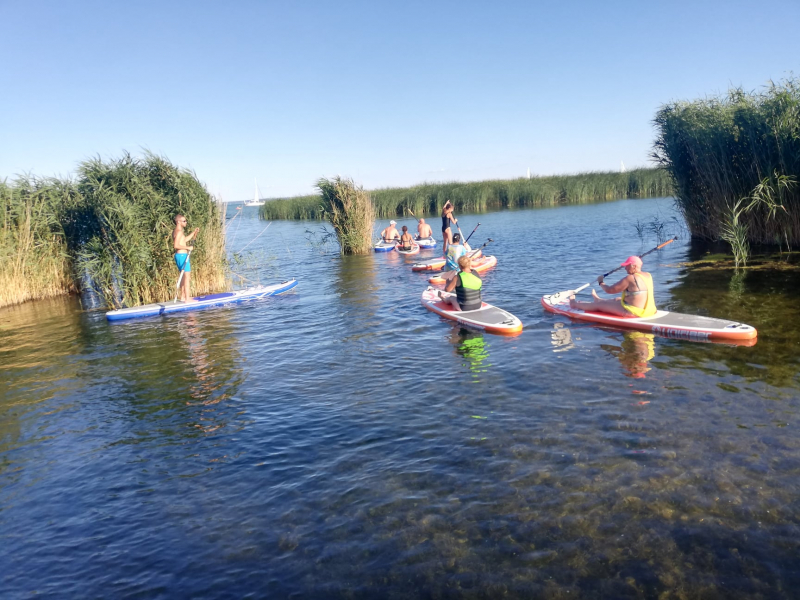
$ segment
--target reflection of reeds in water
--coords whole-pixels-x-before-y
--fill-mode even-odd
[[[668,173],[660,169],[638,169],[624,173],[606,172],[522,179],[459,183],[428,183],[406,188],[387,188],[370,191],[376,218],[385,218],[409,215],[411,210],[416,216],[439,214],[444,203],[449,200],[454,204],[456,212],[477,212],[500,209],[592,202],[631,198],[661,197],[671,195],[672,188]],[[319,196],[304,196],[271,201],[262,206],[259,213],[262,219],[324,219],[323,204]]]
[[[374,210],[369,195],[361,186],[357,186],[352,180],[337,177],[331,180],[321,179],[316,183],[322,194],[322,204],[325,210],[325,216],[332,225],[338,239],[342,254],[366,254],[372,252],[372,231],[374,223]]]
[[[72,278],[72,263],[68,254],[63,228],[59,219],[59,205],[72,203],[77,193],[71,183],[25,176],[17,179],[12,186],[0,180],[0,209],[2,213],[0,225],[0,306],[19,303],[32,299],[41,299],[65,294],[75,289]]]

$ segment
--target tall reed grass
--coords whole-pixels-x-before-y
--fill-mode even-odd
[[[796,245],[800,240],[800,188],[797,183],[800,176],[800,80],[791,78],[782,82],[772,83],[759,92],[746,92],[739,88],[730,90],[726,96],[686,102],[674,102],[661,107],[655,118],[658,133],[653,156],[674,180],[676,197],[693,237],[712,240],[731,239],[744,250],[744,242],[763,245]]]
[[[507,208],[516,208],[614,200],[618,199],[669,196],[673,192],[669,175],[660,169],[637,169],[625,173],[602,172],[571,175],[460,183],[428,183],[408,188],[386,188],[370,191],[376,218],[384,219],[408,214],[409,209],[417,216],[437,214],[448,199],[453,203],[457,212],[477,212]],[[324,214],[320,196],[303,196],[269,201],[259,210],[262,219],[322,219]]]
[[[188,229],[201,228],[192,253],[192,293],[203,293],[221,289],[227,285],[227,265],[225,256],[223,223],[218,205],[192,172],[172,165],[167,159],[148,153],[140,160],[126,153],[120,158],[104,162],[98,158],[85,161],[78,168],[78,185],[83,201],[74,213],[67,231],[82,267],[86,269],[95,291],[111,306],[122,304],[132,306],[167,300],[174,295],[178,272],[173,261],[171,233],[174,227],[174,216],[179,213],[188,219]]]
[[[76,179],[21,177],[10,183],[0,183],[0,306],[67,293],[90,287],[110,306],[132,305],[167,300],[173,296],[178,273],[172,258],[171,233],[176,212],[185,214],[191,227],[201,227],[192,256],[193,292],[202,293],[221,289],[228,284],[222,218],[218,206],[192,172],[173,166],[164,158],[149,154],[138,160],[125,153],[122,158],[105,161],[93,159],[81,163]]]
[[[322,205],[326,217],[333,227],[339,242],[341,254],[365,254],[372,251],[372,239],[374,220],[374,208],[368,193],[350,179],[344,179],[337,177],[331,180],[321,178],[316,185],[321,191]]]
[[[0,306],[20,303],[31,299],[48,298],[68,293],[76,289],[72,276],[72,261],[68,253],[64,230],[58,217],[60,205],[71,203],[76,195],[76,190],[70,181],[22,176],[9,185],[6,180],[0,181],[0,263]]]

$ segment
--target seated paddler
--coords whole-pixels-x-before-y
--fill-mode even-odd
[[[655,315],[657,311],[653,294],[653,283],[651,274],[642,271],[642,259],[637,256],[631,256],[620,265],[626,268],[627,275],[613,285],[605,285],[603,275],[599,276],[597,281],[602,291],[608,294],[616,294],[621,292],[621,298],[602,299],[592,290],[594,300],[589,302],[576,301],[573,295],[570,299],[570,307],[590,312],[602,312],[623,317],[635,317],[646,318]]]
[[[482,279],[472,272],[471,267],[471,257],[464,255],[458,259],[459,272],[451,279],[446,283],[445,292],[451,292],[455,290],[455,295],[439,293],[440,298],[445,302],[449,302],[456,310],[463,311],[478,310],[482,305],[482,297],[481,293],[482,285]]]

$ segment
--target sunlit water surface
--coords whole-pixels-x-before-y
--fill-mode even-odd
[[[632,223],[672,217],[672,200],[661,199],[462,216],[465,234],[481,221],[473,246],[492,236],[499,265],[484,276],[484,298],[518,315],[526,326],[521,336],[507,338],[467,331],[421,308],[425,276],[409,270],[414,258],[387,254],[343,258],[319,242],[318,223],[276,222],[250,246],[235,270],[253,281],[272,282],[296,276],[301,284],[290,294],[238,306],[111,324],[98,312],[82,312],[76,299],[32,303],[0,310],[0,596],[4,598],[186,598],[297,597],[301,598],[534,597],[795,597],[800,586],[799,281],[793,273],[699,274],[680,266],[693,252],[683,239],[647,259],[661,308],[742,320],[761,330],[754,348],[702,344],[602,329],[546,314],[538,301],[543,294],[580,285],[659,242],[653,237],[639,238]],[[266,226],[251,208],[229,228],[229,246],[242,249]]]

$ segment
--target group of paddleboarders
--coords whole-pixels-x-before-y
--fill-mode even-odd
[[[602,312],[618,316],[648,318],[657,312],[654,301],[652,276],[642,270],[643,262],[640,257],[633,255],[620,265],[625,268],[627,275],[613,285],[606,285],[603,274],[597,278],[597,282],[603,292],[610,294],[622,293],[620,298],[602,299],[592,290],[593,301],[578,302],[573,294],[570,298],[570,307],[588,311]],[[463,311],[474,310],[481,307],[482,279],[471,270],[470,247],[462,242],[460,233],[452,233],[451,226],[459,221],[453,216],[454,207],[448,199],[442,210],[442,230],[444,242],[445,260],[444,275],[446,296],[439,292],[439,297],[452,305],[454,309]],[[187,302],[191,301],[190,284],[191,272],[190,255],[192,248],[189,244],[195,239],[201,229],[196,228],[189,234],[184,233],[187,222],[186,217],[178,213],[175,217],[175,227],[172,234],[175,263],[180,272],[180,301]],[[402,249],[411,250],[414,240],[406,225],[402,226],[402,236],[396,228],[397,222],[391,219],[389,226],[380,233],[384,241],[398,240]],[[432,235],[431,227],[419,218],[416,239],[427,238]],[[448,294],[455,291],[455,296]]]
[[[601,299],[592,289],[593,301],[578,302],[574,296],[570,296],[570,307],[588,311],[603,312],[617,316],[646,318],[654,315],[657,311],[654,300],[652,275],[642,270],[643,262],[639,256],[631,256],[620,265],[625,268],[627,275],[613,285],[607,285],[602,275],[598,277],[597,282],[602,291],[608,294],[621,294],[620,298]],[[471,271],[470,248],[462,242],[460,233],[452,233],[451,226],[457,224],[457,219],[453,216],[454,207],[448,199],[441,210],[444,255],[446,260],[443,276],[446,282],[445,292],[456,291],[456,296],[439,294],[443,301],[448,302],[457,310],[473,310],[481,307],[481,296],[482,282],[479,276]],[[400,239],[402,249],[410,249],[412,242],[411,235],[407,233],[407,227],[403,226],[403,235],[399,236],[395,227],[396,223],[393,219],[381,235],[385,241]],[[418,228],[418,237],[425,237],[430,234],[430,227],[420,218]]]
[[[381,239],[387,243],[398,239],[402,244],[403,250],[410,250],[414,240],[426,239],[432,237],[432,229],[422,218],[418,220],[417,234],[413,237],[408,232],[407,226],[402,226],[402,234],[399,233],[396,227],[396,221],[391,220],[389,226],[384,229],[381,233]]]

